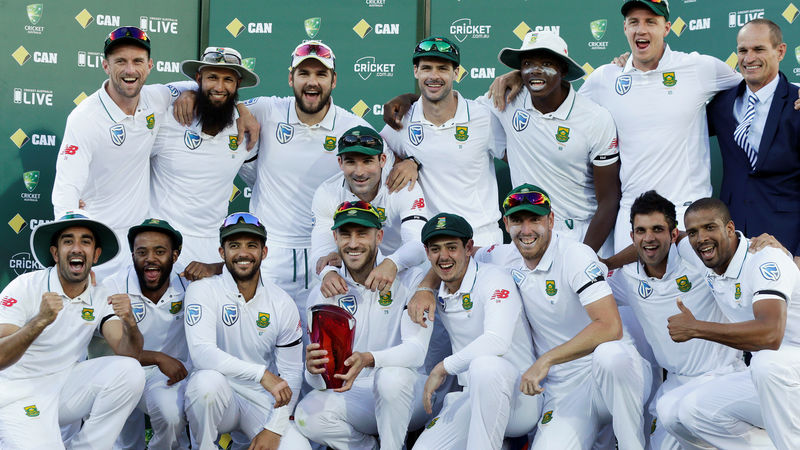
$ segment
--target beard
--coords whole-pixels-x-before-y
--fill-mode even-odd
[[[196,105],[196,114],[204,130],[216,130],[219,132],[234,123],[234,111],[238,97],[238,91],[232,95],[229,95],[222,105],[214,105],[211,101],[207,93],[201,89],[197,91],[198,98]]]
[[[303,97],[303,93],[295,91],[294,96],[295,94],[296,104],[303,113],[311,115],[315,114],[319,112],[328,105],[330,100],[331,92],[326,93],[322,92],[318,103],[316,106],[305,104]]]
[[[239,258],[235,260],[230,260],[226,259],[225,262],[226,267],[233,279],[237,282],[244,282],[251,281],[260,275],[261,258],[251,260],[248,258]],[[235,265],[239,261],[246,261],[248,260],[253,261],[252,267],[248,270],[243,270]]]
[[[173,266],[172,262],[164,266],[158,265],[160,272],[159,276],[153,283],[147,280],[144,275],[145,264],[139,264],[135,262],[134,266],[140,288],[143,291],[147,290],[153,292],[157,291],[163,287],[169,280]]]

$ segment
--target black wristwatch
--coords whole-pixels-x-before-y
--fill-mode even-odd
[[[410,160],[414,162],[417,166],[417,170],[419,173],[420,169],[421,171],[422,165],[414,156],[410,156],[404,159],[405,160]]]

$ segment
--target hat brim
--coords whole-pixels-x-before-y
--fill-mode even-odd
[[[574,60],[568,56],[559,53],[546,48],[521,49],[507,48],[503,48],[498,55],[498,60],[505,65],[513,69],[519,70],[521,67],[521,58],[524,53],[539,51],[547,52],[560,59],[567,64],[568,68],[567,72],[563,77],[564,80],[571,82],[579,79],[586,75],[584,69]]]
[[[345,147],[341,149],[337,152],[337,155],[341,155],[347,153],[358,153],[372,156],[379,155],[383,153],[383,151],[378,149],[365,147],[360,145],[355,145],[353,146]]]
[[[108,53],[112,51],[119,46],[124,45],[134,45],[139,47],[148,51],[148,54],[151,50],[151,45],[141,40],[135,38],[131,36],[124,36],[111,41],[108,45],[104,47],[104,54],[108,56]]]
[[[435,58],[447,60],[460,65],[460,60],[456,57],[449,53],[445,53],[436,51],[430,51],[426,52],[414,53],[412,60],[415,65],[417,60],[424,57],[427,58]]]
[[[196,75],[199,71],[201,69],[205,67],[226,68],[235,71],[239,75],[241,80],[239,88],[255,87],[259,84],[260,80],[257,74],[251,71],[245,67],[240,65],[227,63],[212,63],[195,60],[186,60],[181,63],[181,72],[192,80],[196,80]]]
[[[649,2],[639,1],[628,1],[622,5],[621,10],[623,17],[627,17],[627,15],[630,9],[636,7],[646,7],[650,9],[655,15],[663,16],[668,22],[669,18],[669,12],[662,11],[654,4]]]
[[[525,203],[511,208],[507,210],[504,214],[506,217],[518,212],[523,211],[527,211],[539,216],[549,215],[552,210],[548,208],[543,206],[538,205],[534,205]]]
[[[473,235],[469,235],[455,230],[445,228],[445,229],[436,230],[430,231],[427,235],[422,237],[423,244],[425,244],[433,238],[439,236],[446,236],[460,238],[464,238],[471,239]]]
[[[354,224],[364,226],[364,227],[380,229],[381,225],[367,219],[359,217],[347,217],[345,218],[334,222],[334,224],[331,228],[331,230],[335,230],[345,225],[350,224]]]
[[[308,55],[300,57],[293,57],[292,64],[290,68],[290,71],[297,67],[303,62],[309,59],[314,59],[320,62],[326,67],[331,70],[335,70],[335,57],[327,58],[323,58],[313,53]]]
[[[95,236],[96,241],[102,250],[98,260],[93,266],[97,266],[109,261],[115,257],[119,252],[120,246],[117,236],[110,228],[100,222],[85,218],[75,218],[47,223],[39,226],[31,233],[30,244],[33,255],[35,260],[44,267],[54,266],[56,263],[50,252],[51,243],[54,236],[67,228],[81,226],[85,227],[91,230]]]

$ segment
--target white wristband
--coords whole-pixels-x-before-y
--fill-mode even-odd
[[[429,292],[435,296],[436,296],[436,291],[433,289],[428,287],[424,287],[418,286],[416,290],[416,292],[424,291]]]

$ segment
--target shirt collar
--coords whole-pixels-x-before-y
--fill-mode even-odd
[[[749,241],[740,231],[735,231],[739,239],[739,243],[735,253],[732,258],[724,274],[718,275],[710,269],[708,271],[711,276],[721,277],[734,279],[739,278],[745,261],[748,255]]]
[[[649,71],[647,72],[659,72],[664,70],[671,65],[673,52],[671,50],[668,44],[665,43],[665,47],[664,52],[655,70]],[[622,71],[624,73],[640,72],[647,73],[638,69],[633,66],[633,58],[634,57],[630,56],[627,61]]]
[[[302,122],[297,115],[296,108],[296,99],[292,98],[290,102],[287,118],[288,123],[294,125],[303,125],[309,128],[322,128],[328,130],[333,130],[335,125],[336,113],[336,109],[332,97],[330,97],[330,106],[324,118],[317,124],[309,126]]]
[[[424,117],[423,108],[421,99],[413,104],[410,122],[415,123],[420,123],[434,127],[441,128],[449,128],[461,123],[467,123],[470,119],[469,106],[466,100],[458,91],[454,91],[457,97],[457,109],[454,117],[448,120],[440,126],[435,125]]]
[[[110,96],[106,90],[109,81],[107,78],[101,85],[101,87],[98,92],[98,95],[102,105],[112,120],[117,123],[129,117],[133,118],[133,115],[128,115],[122,111]],[[144,89],[140,90],[139,100],[135,112],[146,109],[149,109],[149,105],[144,94]]]
[[[522,88],[525,92],[524,106],[526,110],[530,110],[546,119],[552,119],[567,120],[573,108],[576,98],[576,92],[570,83],[568,95],[555,111],[543,114],[535,108],[527,88]]]
[[[474,258],[470,257],[466,272],[457,291],[451,294],[447,289],[444,282],[441,282],[438,297],[443,298],[451,297],[462,294],[470,293],[472,290],[476,282],[477,272],[478,268],[477,263]]]
[[[748,99],[749,95],[753,95],[757,98],[759,103],[766,104],[770,104],[773,96],[776,90],[780,77],[779,75],[776,75],[775,78],[756,92],[752,92],[748,86],[746,86],[744,97],[744,99]]]
[[[74,298],[69,298],[64,292],[63,287],[59,278],[56,265],[48,268],[47,291],[56,293],[71,303],[84,303],[91,306],[93,302],[92,295],[92,286],[91,282],[87,283],[87,288],[80,294]]]

